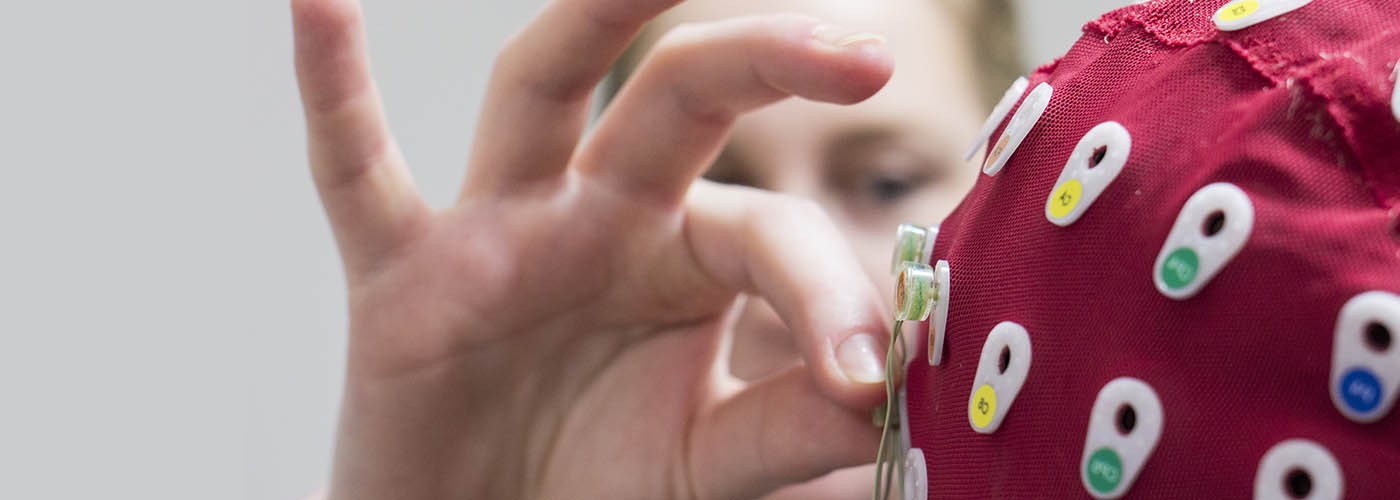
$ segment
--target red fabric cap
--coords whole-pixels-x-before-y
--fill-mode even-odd
[[[949,260],[952,272],[945,355],[940,366],[929,366],[922,344],[906,380],[911,443],[927,457],[929,498],[1089,498],[1079,472],[1091,410],[1100,389],[1119,376],[1139,378],[1155,389],[1164,409],[1161,439],[1124,498],[1252,498],[1257,468],[1266,451],[1288,438],[1311,439],[1329,450],[1341,467],[1347,499],[1400,499],[1400,406],[1375,423],[1356,423],[1340,413],[1330,397],[1333,344],[1339,311],[1353,296],[1378,290],[1400,295],[1400,125],[1390,106],[1400,52],[1400,2],[1392,0],[1317,0],[1300,9],[1235,32],[1218,31],[1212,17],[1224,0],[1159,0],[1117,10],[1085,26],[1084,35],[1065,57],[1031,74],[1031,87],[1047,81],[1055,90],[1047,111],[997,176],[984,176],[942,226],[931,260]],[[1243,189],[1254,206],[1254,227],[1242,250],[1193,297],[1181,301],[1166,297],[1153,285],[1156,260],[1185,202],[1203,186],[1224,181]],[[1120,175],[1074,224],[1062,228],[1046,220],[1046,202],[1069,156],[1086,132],[1106,120],[1120,122],[1132,135],[1131,153]],[[983,343],[996,323],[1014,321],[1028,330],[1034,355],[1026,382],[996,433],[979,435],[968,424],[968,402]]]

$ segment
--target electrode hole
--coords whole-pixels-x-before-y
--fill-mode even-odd
[[[1367,345],[1373,350],[1379,353],[1383,353],[1387,351],[1391,345],[1392,339],[1392,335],[1390,329],[1379,322],[1372,322],[1367,326],[1365,337]]]
[[[1218,234],[1225,226],[1226,220],[1226,216],[1223,211],[1217,210],[1210,214],[1203,223],[1202,230],[1205,236],[1212,237]]]
[[[1125,436],[1129,434],[1135,429],[1137,416],[1134,408],[1128,404],[1124,404],[1118,408],[1116,420],[1118,432]]]
[[[1305,470],[1294,468],[1284,478],[1284,483],[1285,490],[1291,498],[1298,499],[1306,499],[1311,492],[1313,485],[1312,479],[1309,473]]]
[[[998,369],[1000,374],[1005,374],[1006,370],[1008,369],[1011,358],[1011,352],[1008,346],[1004,346],[1000,354],[998,364]]]
[[[1107,146],[1101,146],[1096,148],[1093,153],[1087,167],[1091,169],[1096,167],[1102,163],[1106,156],[1107,150]]]

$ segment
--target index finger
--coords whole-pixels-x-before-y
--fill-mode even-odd
[[[563,172],[586,123],[591,93],[645,23],[682,0],[552,0],[524,30],[517,34],[498,56],[479,119],[464,195],[491,190],[519,181],[526,181]]]
[[[695,183],[686,201],[685,250],[673,252],[696,263],[710,279],[729,291],[757,293],[772,305],[792,334],[811,376],[827,396],[852,408],[871,408],[885,400],[885,359],[889,343],[890,317],[875,286],[839,230],[816,204],[749,188],[718,185],[701,180]]]

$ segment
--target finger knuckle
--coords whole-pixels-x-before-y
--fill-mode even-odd
[[[684,64],[686,59],[690,59],[698,48],[704,45],[708,30],[705,24],[697,23],[683,23],[667,31],[656,43],[649,58],[651,64],[664,68],[675,67],[676,64]]]
[[[593,89],[594,80],[585,72],[581,72],[577,68],[553,67],[548,71],[542,70],[538,50],[523,33],[516,33],[495,56],[489,78],[493,86],[521,89],[540,99],[556,102],[572,102],[586,97]]]

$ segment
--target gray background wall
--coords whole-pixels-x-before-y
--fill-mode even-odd
[[[301,121],[291,68],[289,15],[285,0],[5,2],[0,7],[0,498],[296,499],[325,484],[343,360],[345,309],[337,258],[306,172]],[[394,127],[426,196],[439,206],[452,198],[460,180],[486,71],[496,49],[543,3],[539,0],[507,2],[365,0],[376,71]],[[1029,64],[1043,62],[1069,47],[1083,21],[1126,1],[1041,2],[1022,0]]]

